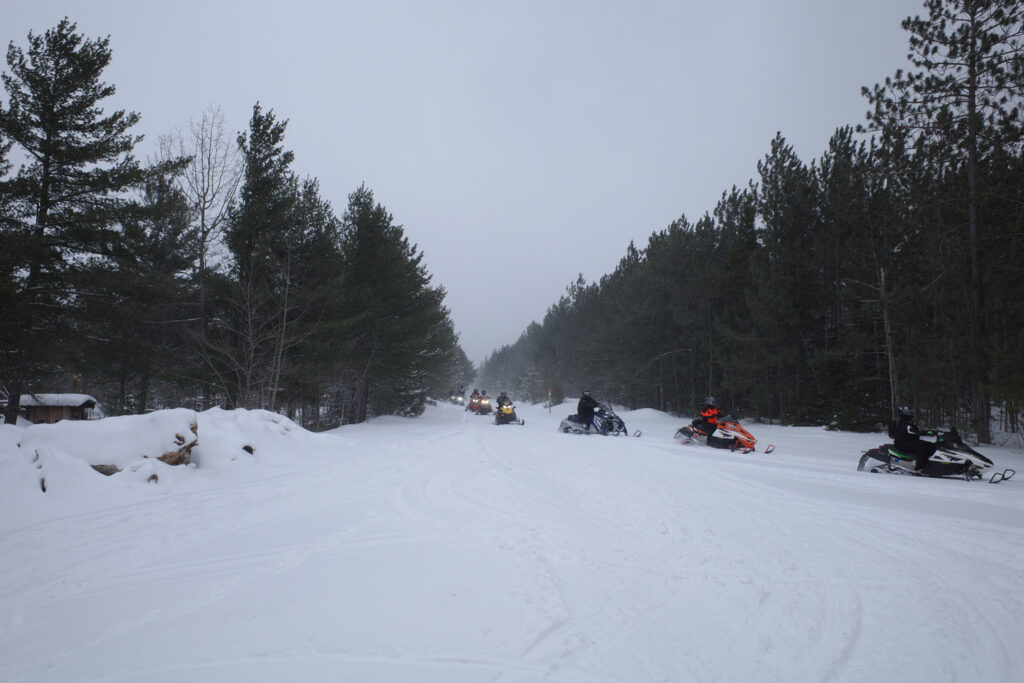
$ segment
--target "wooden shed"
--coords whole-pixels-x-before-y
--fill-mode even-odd
[[[97,404],[96,398],[85,394],[70,394],[26,394],[21,396],[21,415],[31,422],[51,424],[64,420],[85,420],[90,419]]]

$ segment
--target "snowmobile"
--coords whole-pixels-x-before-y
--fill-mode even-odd
[[[994,464],[992,460],[971,448],[963,442],[956,429],[952,427],[950,431],[936,433],[936,450],[922,470],[916,469],[916,456],[900,452],[893,443],[886,443],[863,453],[858,464],[858,471],[868,470],[874,472],[931,477],[962,477],[967,480],[980,479],[984,478],[985,474]],[[1010,479],[1016,473],[1011,468],[1000,472],[994,472],[989,479],[989,483],[997,483]]]
[[[470,400],[465,409],[472,412],[477,412],[480,402],[480,396],[471,396]]]
[[[477,407],[475,411],[477,415],[486,415],[491,414],[492,410],[491,402],[490,397],[486,396],[480,396]]]
[[[715,438],[715,442],[709,443],[708,435],[698,427],[696,420],[692,423],[677,430],[673,438],[684,445],[698,444],[747,453],[756,451],[756,439],[737,421],[725,419],[720,419],[716,428],[710,435]],[[775,448],[774,444],[768,444],[763,451],[766,454],[771,453]]]
[[[460,405],[460,406],[465,404],[465,399],[463,395],[456,392],[453,392],[448,399],[449,402],[455,405]]]
[[[496,409],[495,416],[495,425],[510,424],[525,425],[525,420],[520,419],[516,416],[514,405],[509,403],[503,405],[499,404]]]
[[[602,403],[595,411],[592,422],[588,423],[581,420],[577,414],[570,415],[561,421],[558,430],[564,433],[587,434],[593,433],[616,436],[628,433],[624,421],[615,414],[610,406]]]

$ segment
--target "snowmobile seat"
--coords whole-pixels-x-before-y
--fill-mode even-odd
[[[886,444],[885,448],[889,454],[900,461],[911,462],[916,460],[916,456],[905,454],[897,449],[894,444]]]

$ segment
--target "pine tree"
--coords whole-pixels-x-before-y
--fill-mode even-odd
[[[754,415],[770,415],[771,393],[765,367],[771,363],[765,345],[764,330],[752,324],[762,307],[762,303],[757,299],[752,274],[766,270],[764,249],[759,244],[756,223],[758,195],[752,188],[742,189],[735,187],[723,194],[713,213],[717,235],[714,316],[714,337],[717,341],[714,353],[720,368],[720,388],[728,391],[724,395],[710,382],[705,393],[732,396],[733,411],[747,410]],[[698,393],[691,393],[688,405],[691,410],[698,405]]]
[[[17,228],[18,224],[13,200],[8,185],[7,175],[10,171],[11,165],[7,157],[12,144],[0,131],[0,238],[5,246],[0,251],[0,310],[7,312],[16,310],[18,295],[18,288],[15,274],[19,266],[19,257],[25,250],[24,246],[18,243],[23,235]],[[10,353],[19,343],[22,330],[14,325],[13,317],[8,320],[0,319],[0,379],[8,377],[13,359]],[[0,397],[7,399],[6,388],[0,384]]]
[[[823,285],[827,294],[822,301],[825,324],[823,342],[815,351],[812,362],[824,388],[825,413],[830,425],[844,429],[867,430],[888,422],[890,417],[889,366],[894,351],[884,335],[892,314],[886,309],[888,293],[884,273],[893,271],[891,257],[897,223],[892,217],[892,202],[897,199],[896,188],[901,184],[892,180],[893,169],[878,150],[878,141],[855,143],[851,127],[836,130],[816,169],[821,190],[820,207],[823,230],[815,251],[823,266]]]
[[[82,275],[82,290],[92,294],[81,297],[83,337],[89,340],[76,349],[80,355],[76,365],[93,371],[92,376],[102,378],[92,383],[94,393],[105,385],[115,384],[104,402],[109,414],[144,413],[150,407],[154,388],[168,380],[174,380],[176,369],[187,362],[181,351],[179,319],[187,296],[187,277],[195,255],[192,242],[188,238],[189,211],[185,198],[175,185],[173,173],[151,173],[136,208],[122,220],[123,236],[108,258]]]
[[[120,239],[117,227],[126,205],[122,192],[141,185],[145,175],[131,153],[139,138],[129,133],[140,115],[119,110],[104,116],[100,102],[114,94],[116,88],[99,80],[111,58],[109,38],[88,40],[76,32],[76,25],[66,19],[40,36],[29,32],[27,51],[11,43],[6,54],[9,71],[2,76],[9,102],[6,109],[0,107],[0,139],[9,139],[29,160],[3,188],[5,200],[14,206],[14,220],[3,225],[7,265],[14,275],[13,305],[1,323],[8,346],[2,362],[9,395],[6,418],[14,421],[20,408],[20,396],[35,375],[55,366],[64,348],[73,348],[74,340],[66,336],[73,328],[76,277],[97,256],[107,254]]]
[[[765,349],[773,360],[774,368],[771,381],[778,415],[791,419],[813,417],[806,411],[820,400],[820,386],[816,378],[808,376],[807,353],[820,336],[822,327],[817,319],[821,308],[822,287],[821,266],[815,257],[813,246],[820,231],[817,209],[817,187],[814,172],[799,160],[793,149],[780,134],[771,142],[771,152],[757,165],[761,180],[758,189],[758,213],[764,225],[761,235],[764,242],[766,259],[760,272],[755,272],[755,285],[758,289],[758,306],[751,311],[754,323],[763,336]]]
[[[867,117],[876,129],[898,124],[909,129],[922,141],[920,151],[929,155],[943,176],[958,175],[961,179],[963,210],[967,229],[964,249],[969,261],[971,407],[974,427],[981,441],[990,441],[988,387],[990,376],[986,328],[985,244],[987,229],[982,209],[984,167],[993,156],[1011,149],[1014,156],[1021,151],[1021,106],[1024,95],[1024,81],[1021,77],[1024,60],[1024,8],[1018,0],[927,0],[928,18],[907,18],[902,25],[910,34],[910,61],[919,71],[908,73],[897,71],[896,76],[864,92],[873,106]]]
[[[371,414],[418,414],[422,412],[427,395],[430,372],[453,352],[456,340],[447,310],[443,307],[444,289],[430,287],[430,276],[422,263],[423,255],[404,235],[402,227],[394,224],[392,217],[381,204],[375,203],[372,191],[363,185],[349,196],[348,209],[343,217],[345,273],[343,284],[346,337],[351,345],[347,355],[348,381],[354,398],[351,421],[362,422]]]
[[[258,102],[254,107],[248,132],[238,135],[238,143],[243,159],[244,173],[238,203],[225,232],[226,242],[234,261],[232,291],[228,296],[226,316],[221,318],[219,329],[212,331],[204,344],[223,366],[219,375],[234,378],[226,389],[234,406],[273,408],[277,399],[278,382],[287,347],[292,343],[289,326],[295,316],[292,307],[299,264],[295,259],[295,228],[293,212],[298,196],[298,181],[290,168],[294,154],[282,148],[287,121],[278,122],[272,110],[264,113]]]
[[[324,401],[327,388],[336,383],[340,358],[344,356],[346,345],[341,329],[343,324],[340,304],[343,298],[344,263],[341,248],[341,222],[335,215],[331,204],[321,197],[318,183],[314,178],[302,181],[291,219],[293,234],[290,238],[291,247],[282,251],[282,265],[290,259],[302,267],[293,271],[293,293],[290,304],[291,318],[286,333],[287,358],[277,366],[282,375],[279,382],[290,415],[297,406],[309,407],[309,416],[304,422],[312,427],[319,427],[320,407]]]

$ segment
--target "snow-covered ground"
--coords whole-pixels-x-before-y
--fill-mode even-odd
[[[518,406],[526,426],[501,426],[444,403],[416,419],[385,418],[315,436],[268,412],[199,412],[195,468],[172,468],[150,459],[133,461],[109,478],[92,471],[68,440],[50,444],[37,433],[32,451],[15,446],[35,430],[0,425],[0,682],[85,681],[244,681],[473,682],[1020,681],[1024,671],[1024,474],[998,485],[856,472],[859,453],[885,440],[882,436],[747,424],[762,446],[773,441],[776,452],[745,455],[674,443],[673,432],[685,422],[648,409],[620,414],[640,438],[563,435],[555,427],[570,409]],[[1001,468],[1023,469],[1024,453],[1004,448],[981,448]]]

